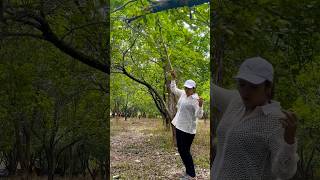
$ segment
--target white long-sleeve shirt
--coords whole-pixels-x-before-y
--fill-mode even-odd
[[[174,118],[171,123],[178,129],[187,133],[192,134],[196,134],[197,122],[197,118],[201,118],[203,115],[203,105],[201,108],[199,105],[198,99],[198,95],[194,94],[188,97],[187,96],[184,90],[179,89],[176,87],[176,83],[175,80],[172,80],[170,86],[172,93],[179,97],[179,99],[177,105],[177,112]]]
[[[297,162],[299,158],[297,154],[297,141],[291,145],[286,143],[284,139],[284,129],[279,119],[286,117],[281,111],[281,107],[279,102],[273,101],[263,106],[259,106],[250,114],[244,117],[245,108],[238,91],[226,90],[213,84],[214,101],[216,106],[223,112],[223,116],[217,128],[217,150],[211,171],[211,180],[232,180],[236,179],[257,180],[265,180],[288,179],[292,177],[295,173],[297,168]]]

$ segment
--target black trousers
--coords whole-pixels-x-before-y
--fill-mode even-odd
[[[182,131],[176,128],[176,139],[177,143],[178,151],[183,162],[185,166],[187,174],[192,177],[195,177],[195,170],[192,156],[190,150],[195,134],[190,134]]]

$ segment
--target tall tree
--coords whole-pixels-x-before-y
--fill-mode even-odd
[[[111,33],[112,40],[115,48],[113,58],[114,58],[112,68],[116,72],[121,73],[133,80],[145,86],[153,99],[157,108],[162,115],[168,126],[174,115],[175,111],[174,99],[168,87],[170,80],[170,59],[173,66],[177,70],[179,75],[184,76],[195,73],[199,75],[199,79],[209,80],[205,76],[208,70],[205,66],[208,56],[208,16],[208,6],[204,4],[193,9],[186,7],[179,9],[172,10],[169,12],[160,12],[155,14],[151,14],[135,21],[129,22],[121,16],[125,15],[129,16],[140,10],[148,3],[129,2],[123,5],[119,2],[115,1],[112,16],[115,19]],[[199,69],[195,68],[196,62],[199,62]],[[125,42],[120,39],[129,39]],[[151,78],[148,74],[152,74]]]

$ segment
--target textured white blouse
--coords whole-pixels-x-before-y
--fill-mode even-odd
[[[171,123],[178,129],[187,133],[192,134],[196,134],[197,122],[197,118],[201,118],[203,115],[203,105],[201,108],[199,105],[198,99],[199,99],[198,95],[196,93],[188,97],[187,96],[184,90],[179,89],[176,87],[176,83],[175,80],[172,80],[170,86],[172,93],[179,97],[179,99],[177,105],[177,112],[174,118]]]
[[[215,105],[223,112],[222,118],[217,127],[217,141],[216,145],[217,149],[216,155],[211,170],[211,180],[233,180],[237,179],[246,180],[265,180],[288,179],[292,177],[295,173],[297,168],[297,162],[299,158],[297,154],[297,140],[291,145],[286,143],[284,139],[284,129],[279,119],[287,116],[282,113],[280,103],[275,101],[265,105],[256,107],[253,112],[244,117],[245,111],[245,107],[239,94],[238,91],[227,90],[214,85],[212,85]]]

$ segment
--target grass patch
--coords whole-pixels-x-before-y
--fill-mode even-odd
[[[154,146],[155,149],[158,149],[163,150],[167,152],[170,152],[174,150],[173,144],[172,141],[172,136],[171,138],[170,134],[167,134],[163,135],[154,135],[148,143],[153,146]]]
[[[207,155],[193,155],[194,159],[194,164],[196,164],[196,166],[200,166],[198,167],[209,169],[210,167],[210,160],[209,160]]]

